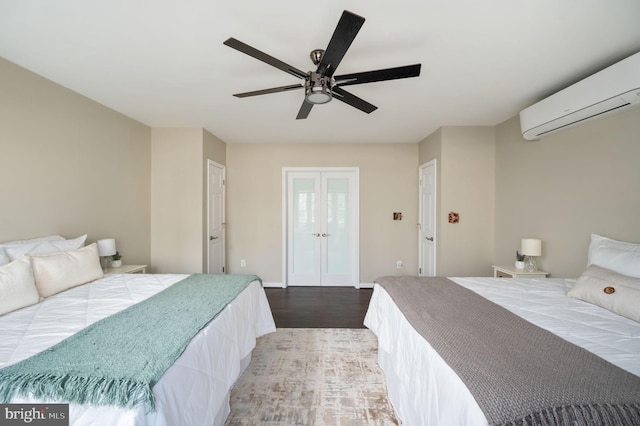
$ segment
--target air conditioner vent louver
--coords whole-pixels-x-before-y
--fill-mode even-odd
[[[530,140],[538,139],[552,133],[598,117],[603,117],[624,110],[640,106],[640,53],[637,53],[555,94],[550,96],[520,112],[521,131],[524,138]]]
[[[549,133],[555,132],[556,130],[560,130],[565,128],[599,116],[615,111],[619,108],[623,108],[631,104],[626,102],[626,104],[610,109],[601,113],[598,113],[575,121],[569,124],[564,125],[556,127],[551,130],[543,131],[535,135],[541,137],[546,135]]]

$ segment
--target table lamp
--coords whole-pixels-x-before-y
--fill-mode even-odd
[[[103,267],[103,271],[106,271],[109,265],[109,263],[106,258],[112,256],[116,254],[116,250],[115,239],[111,238],[107,239],[102,239],[97,241],[98,249],[99,254],[102,267]]]
[[[526,256],[525,268],[528,272],[532,272],[537,271],[537,265],[534,257],[541,255],[541,239],[535,239],[527,238],[525,239],[521,239],[521,248],[520,252]]]

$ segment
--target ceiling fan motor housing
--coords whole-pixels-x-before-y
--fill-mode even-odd
[[[305,97],[307,101],[313,104],[323,104],[332,100],[332,89],[335,82],[332,77],[328,77],[316,72],[310,71],[308,77],[305,81]]]

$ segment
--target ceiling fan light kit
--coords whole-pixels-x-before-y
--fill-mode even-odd
[[[315,104],[321,104],[328,103],[332,98],[333,79],[314,72],[309,72],[309,78],[305,80],[305,97],[306,101]]]
[[[311,61],[317,66],[316,71],[305,72],[279,60],[234,38],[227,39],[224,44],[305,81],[304,84],[290,85],[235,94],[239,98],[275,93],[305,88],[305,96],[296,119],[306,119],[314,105],[327,103],[335,98],[368,114],[374,111],[377,107],[343,89],[342,86],[405,78],[416,77],[420,75],[421,64],[412,65],[343,75],[334,77],[334,73],[366,19],[360,16],[345,10],[340,19],[326,49],[315,49],[310,54]]]

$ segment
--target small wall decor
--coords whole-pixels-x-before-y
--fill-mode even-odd
[[[393,215],[393,220],[402,220],[402,218],[403,216],[401,212],[394,212]]]
[[[459,213],[455,212],[450,212],[448,215],[448,222],[451,223],[459,223]]]

